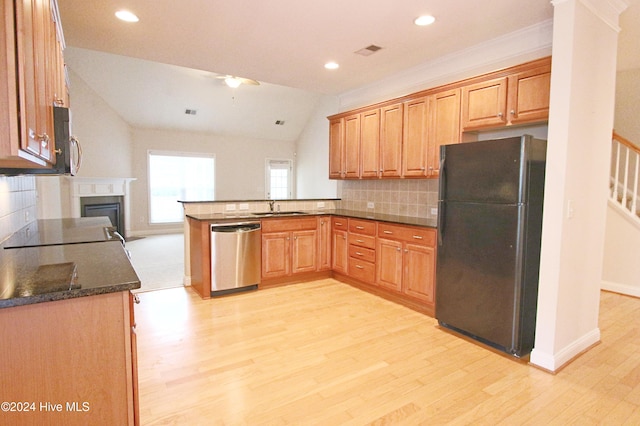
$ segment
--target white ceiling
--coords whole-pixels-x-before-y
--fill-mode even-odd
[[[459,0],[437,1],[413,0],[329,0],[315,1],[293,0],[102,0],[98,2],[82,0],[58,0],[68,49],[64,54],[70,67],[132,125],[141,127],[174,128],[284,140],[296,140],[321,94],[337,95],[374,82],[417,65],[552,18],[553,8],[549,0]],[[619,69],[639,68],[638,37],[640,0],[629,0],[632,6],[622,15],[620,45],[627,53],[619,56]],[[261,86],[245,86],[232,90],[213,77],[217,72],[260,80]],[[113,12],[125,7],[140,16],[140,23],[130,24],[116,20]],[[422,14],[433,14],[437,21],[429,27],[416,27],[412,20]],[[383,49],[367,58],[353,53],[371,44],[380,45]],[[322,65],[330,59],[340,64],[339,70],[327,71]],[[185,108],[197,109],[197,116],[184,115]],[[275,126],[275,120],[285,120],[285,126]]]

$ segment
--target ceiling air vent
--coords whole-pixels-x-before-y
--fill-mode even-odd
[[[357,54],[364,56],[369,56],[378,51],[382,49],[382,47],[373,44],[366,47],[355,52]]]
[[[285,123],[285,121],[283,120],[276,120],[275,123],[277,125],[284,125]]]
[[[185,114],[190,115],[196,115],[197,111],[194,109],[186,109],[185,112]]]

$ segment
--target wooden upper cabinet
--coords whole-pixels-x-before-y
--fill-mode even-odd
[[[400,177],[402,174],[402,148],[403,126],[403,103],[398,103],[380,108],[380,159],[379,164],[381,177]]]
[[[360,114],[356,114],[345,117],[344,122],[344,173],[343,177],[348,178],[358,178],[360,174],[360,151],[361,119]]]
[[[6,71],[0,74],[0,97],[2,121],[0,128],[0,168],[21,168],[50,167],[56,162],[53,117],[53,107],[57,99],[68,101],[62,49],[64,45],[61,29],[53,19],[57,19],[57,2],[50,0],[17,0],[13,2],[3,2],[1,11],[4,34],[0,44],[0,59],[7,67]]]
[[[510,124],[517,124],[548,120],[549,110],[550,89],[551,63],[544,66],[527,71],[522,72],[509,76],[508,101],[508,119]]]
[[[463,130],[471,130],[481,128],[503,126],[507,124],[506,110],[507,100],[507,78],[503,77],[466,86],[462,88],[462,124]]]
[[[338,179],[343,177],[344,139],[343,135],[344,121],[342,118],[330,120],[329,151],[329,179]]]
[[[427,149],[428,141],[427,137],[428,127],[428,98],[424,97],[405,102],[404,107],[403,155],[402,156],[402,166],[403,176],[408,177],[418,177],[427,175],[427,169],[426,165],[427,157]]]
[[[457,89],[446,91],[430,96],[429,101],[429,120],[428,143],[429,151],[427,161],[429,177],[435,177],[439,176],[440,152],[440,147],[443,145],[459,143],[461,138],[460,123],[461,99],[461,90]]]
[[[380,110],[376,109],[361,114],[360,165],[360,177],[365,178],[373,178],[378,177],[379,173],[380,143]]]

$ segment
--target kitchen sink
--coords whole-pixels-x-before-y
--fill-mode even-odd
[[[259,216],[274,216],[295,215],[307,215],[308,213],[301,211],[283,211],[279,212],[257,212],[251,213],[252,215]]]

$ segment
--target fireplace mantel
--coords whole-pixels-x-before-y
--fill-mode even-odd
[[[67,177],[70,188],[70,195],[71,213],[72,217],[77,218],[81,217],[81,209],[80,198],[89,197],[114,196],[122,196],[124,200],[125,237],[129,236],[130,232],[130,184],[136,178],[99,178],[77,177]]]

